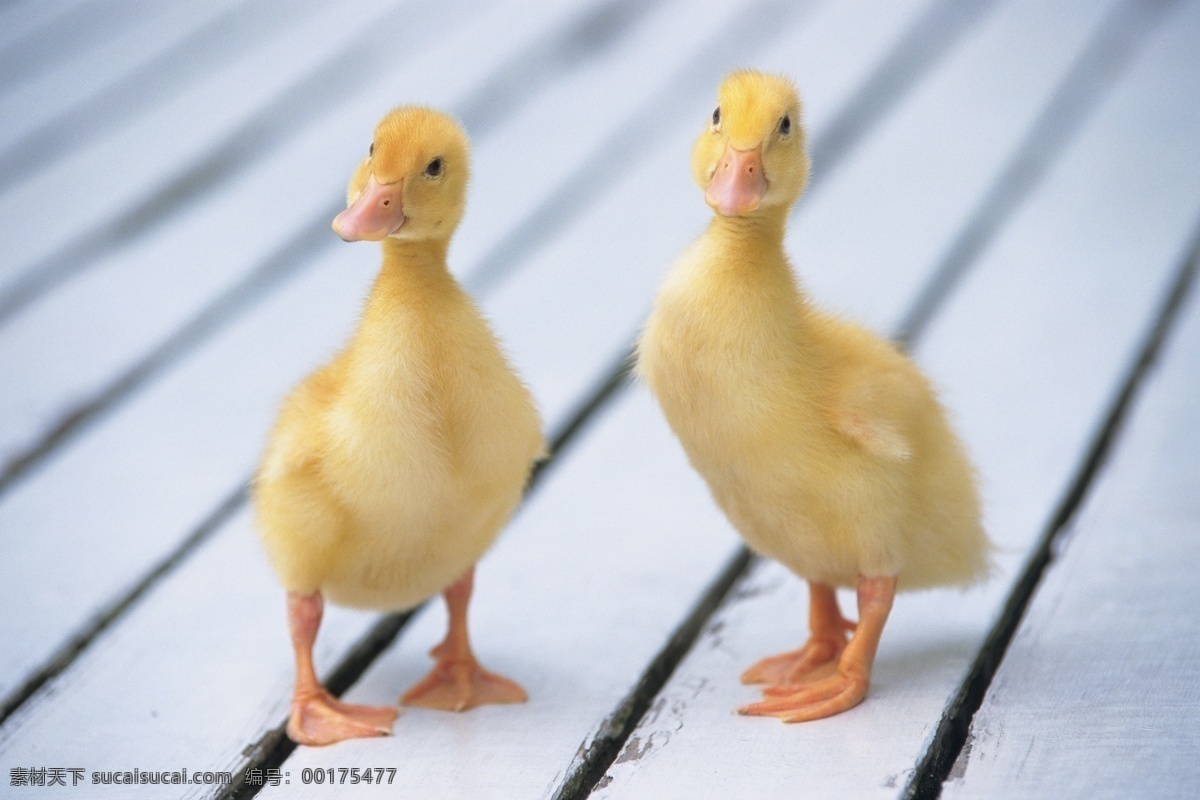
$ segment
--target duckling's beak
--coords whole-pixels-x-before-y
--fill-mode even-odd
[[[722,216],[735,216],[755,210],[759,207],[767,189],[761,154],[761,145],[751,150],[738,150],[731,145],[727,145],[705,194],[706,203]]]
[[[335,217],[332,227],[344,241],[350,242],[363,240],[380,241],[399,230],[406,218],[402,206],[402,180],[388,184],[379,184],[372,174],[358,196],[348,208]]]

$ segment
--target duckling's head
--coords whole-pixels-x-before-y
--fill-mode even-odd
[[[731,73],[720,86],[717,106],[706,131],[700,135],[693,150],[692,165],[694,178],[705,193],[706,202],[721,216],[749,216],[774,208],[786,208],[795,203],[807,184],[809,164],[801,118],[801,105],[794,85],[784,77],[746,70]]]
[[[461,126],[448,116],[424,107],[401,107],[389,113],[377,124],[367,156],[359,165],[348,186],[348,207],[333,220],[333,229],[346,241],[379,241],[389,237],[404,240],[448,240],[462,216],[469,173],[468,140]]]

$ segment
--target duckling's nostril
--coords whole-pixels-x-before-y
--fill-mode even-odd
[[[382,200],[382,204],[385,208],[386,207],[390,205],[390,199],[386,198]]]

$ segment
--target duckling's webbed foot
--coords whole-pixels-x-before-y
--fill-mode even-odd
[[[362,738],[389,735],[398,712],[397,708],[354,705],[341,702],[320,686],[316,678],[312,658],[312,649],[323,613],[323,599],[319,591],[308,594],[288,592],[288,619],[296,661],[297,675],[287,732],[295,743],[313,746],[326,745],[352,738]]]
[[[508,679],[485,670],[473,659],[462,661],[441,660],[428,675],[402,696],[401,701],[403,705],[450,711],[463,711],[480,705],[525,702],[528,696],[519,685]]]
[[[398,712],[397,708],[354,705],[341,703],[322,689],[313,694],[294,697],[287,731],[290,738],[299,744],[314,746],[326,745],[353,738],[366,738],[389,735]]]
[[[740,708],[739,714],[755,716],[774,716],[785,722],[798,722],[809,721],[835,715],[858,705],[866,696],[869,676],[851,672],[839,673],[833,677],[801,687],[773,687],[778,693],[769,688],[765,693],[772,698]]]
[[[451,711],[463,711],[480,705],[525,702],[528,696],[519,684],[483,669],[472,654],[467,633],[466,613],[473,585],[473,567],[444,593],[450,619],[446,639],[430,652],[438,662],[428,675],[402,696],[401,701],[404,705]]]
[[[828,677],[835,672],[838,660],[846,645],[846,639],[826,639],[811,637],[802,648],[766,658],[758,662],[743,673],[740,680],[745,684],[757,684],[797,686]]]
[[[853,636],[837,660],[836,671],[823,679],[797,684],[784,683],[766,688],[764,700],[738,709],[741,714],[757,716],[774,716],[786,722],[804,722],[835,715],[856,706],[865,698],[874,661],[882,632],[892,605],[896,583],[895,577],[859,578],[857,589],[861,621],[856,628]]]
[[[824,584],[810,583],[810,638],[802,648],[761,660],[741,675],[742,683],[796,686],[830,677],[836,672],[838,661],[847,645],[847,634],[855,629],[854,623],[848,621],[841,615],[833,587]]]

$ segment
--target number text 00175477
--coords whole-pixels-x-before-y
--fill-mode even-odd
[[[346,767],[310,768],[306,767],[300,771],[300,782],[305,785],[338,784],[392,784],[397,772],[396,768],[373,767],[375,768]],[[291,784],[291,772],[278,769],[252,769],[247,772],[246,784],[253,786]]]

